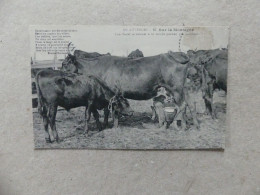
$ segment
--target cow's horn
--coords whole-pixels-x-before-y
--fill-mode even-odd
[[[68,47],[68,54],[70,54],[70,52],[69,48],[72,42],[69,42]]]

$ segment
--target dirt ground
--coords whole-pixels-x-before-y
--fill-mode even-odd
[[[33,113],[33,124],[35,147],[36,149],[45,148],[78,148],[101,149],[223,149],[224,145],[226,124],[226,94],[222,91],[218,91],[214,93],[214,105],[217,119],[213,120],[210,116],[199,114],[198,117],[200,124],[200,129],[198,130],[191,126],[188,130],[175,130],[172,124],[169,129],[159,128],[157,123],[154,123],[151,119],[152,112],[150,107],[152,104],[152,100],[144,101],[137,101],[129,100],[132,108],[135,111],[133,116],[122,118],[119,122],[119,128],[111,128],[112,124],[111,118],[109,121],[110,128],[105,129],[100,132],[97,129],[94,119],[92,117],[89,126],[90,133],[87,136],[83,134],[84,122],[84,108],[82,107],[73,109],[69,112],[60,109],[57,114],[56,121],[57,130],[61,141],[58,143],[45,143],[44,130],[41,117],[37,112]],[[101,116],[100,121],[103,122],[103,112],[100,112]]]

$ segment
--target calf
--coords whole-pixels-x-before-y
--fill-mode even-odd
[[[99,121],[99,115],[97,109],[103,109],[108,107],[109,104],[112,114],[114,120],[114,124],[118,124],[118,113],[121,113],[125,115],[131,115],[133,112],[130,107],[127,99],[123,98],[120,93],[114,93],[104,82],[93,76],[68,73],[65,73],[61,71],[53,70],[41,70],[36,76],[36,83],[38,99],[38,110],[42,117],[43,117],[43,121],[45,130],[45,138],[47,142],[51,142],[59,140],[58,134],[56,129],[55,120],[57,111],[57,107],[60,106],[67,110],[78,107],[82,106],[86,106],[85,117],[85,125],[84,129],[88,134],[88,126],[87,124],[90,114],[93,113],[98,129],[100,130],[102,129],[101,125]],[[49,124],[51,128],[47,128]]]

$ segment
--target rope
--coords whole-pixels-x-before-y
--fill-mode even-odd
[[[112,115],[113,107],[113,103],[117,102],[116,101],[116,95],[112,97],[109,101],[109,103],[108,108]]]

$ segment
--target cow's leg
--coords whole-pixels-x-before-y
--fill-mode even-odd
[[[214,87],[214,83],[210,83],[209,86],[209,96],[210,110],[209,110],[211,115],[214,120],[215,118],[215,114],[213,108],[213,99]]]
[[[48,143],[52,142],[50,140],[50,136],[48,130],[49,123],[48,120],[47,116],[43,116],[43,121],[45,132],[45,141]]]
[[[88,106],[86,106],[85,113],[85,119],[84,123],[85,121],[84,128],[84,134],[88,134],[88,124],[90,116],[88,108]]]
[[[99,120],[99,115],[98,111],[94,108],[91,109],[91,110],[96,121],[97,127],[100,132],[102,130],[102,126]]]
[[[93,105],[92,106],[93,102],[94,101],[88,101],[88,103],[85,110],[85,121],[84,130],[84,134],[88,134],[89,133],[88,124],[90,120],[91,114],[93,107],[92,109]]]
[[[203,97],[206,109],[206,114],[210,114],[213,119],[215,118],[215,115],[213,109],[213,94],[214,92],[213,83],[212,83],[208,84],[208,85]]]
[[[210,97],[209,93],[209,89],[208,85],[205,87],[206,88],[202,90],[203,94],[203,97],[205,105],[205,114],[207,115],[211,115],[211,106],[210,99],[209,95]]]
[[[89,122],[91,117],[91,108],[88,108],[87,111],[87,122]]]
[[[59,141],[58,133],[57,133],[55,121],[56,117],[57,110],[57,106],[56,105],[52,105],[49,107],[48,120],[49,118],[50,127],[52,128],[49,128],[50,141],[52,142],[56,140],[57,141]]]
[[[105,129],[108,125],[109,109],[107,108],[108,107],[104,108],[104,127]]]
[[[210,115],[211,115],[212,111],[210,99],[209,97],[204,97],[204,101],[206,109],[205,114]]]
[[[45,141],[48,143],[50,143],[50,137],[48,129],[49,123],[49,122],[47,114],[47,109],[48,111],[47,107],[43,106],[42,116],[43,120],[44,127],[45,133]]]

